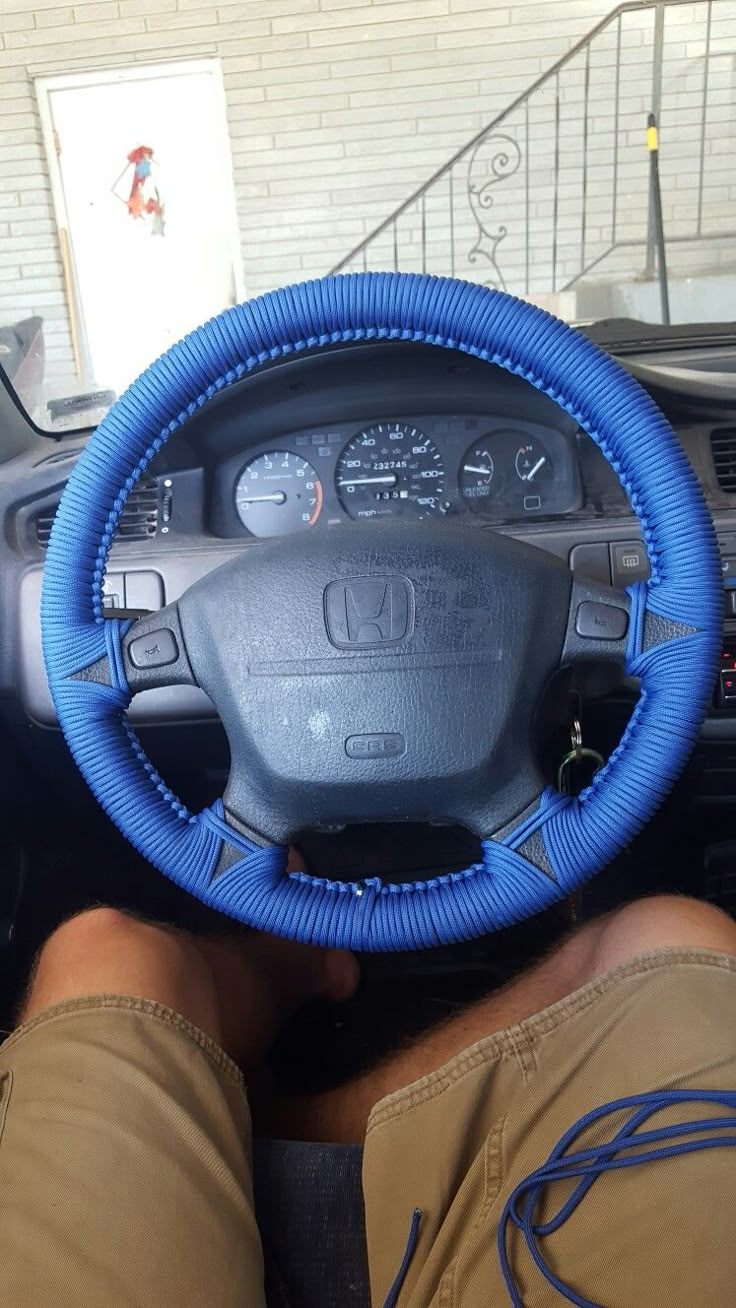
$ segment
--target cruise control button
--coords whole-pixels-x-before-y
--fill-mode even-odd
[[[649,563],[645,546],[642,542],[634,541],[611,545],[611,556],[613,579],[614,586],[623,587],[635,582],[647,580],[650,574]]]
[[[140,670],[160,667],[176,662],[179,657],[178,646],[173,632],[166,628],[157,630],[133,640],[128,647],[128,654],[134,667]]]
[[[584,601],[577,609],[575,626],[576,632],[580,637],[615,641],[624,638],[628,628],[628,614],[626,610],[612,605],[591,601]]]

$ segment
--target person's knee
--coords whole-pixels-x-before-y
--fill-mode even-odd
[[[102,995],[125,995],[148,999],[174,1009],[217,1039],[219,1034],[219,1012],[210,969],[191,938],[181,932],[139,920],[117,909],[101,907],[86,911],[68,920],[55,930],[40,951],[32,979],[23,1015],[25,1020],[54,1005],[78,998]]]
[[[180,955],[186,938],[166,928],[140,920],[121,910],[110,907],[99,907],[81,912],[58,926],[42,947],[38,958],[36,976],[42,971],[64,983],[74,984],[76,978],[99,976],[123,970],[134,970],[150,966],[153,960],[160,959],[163,964],[170,963]]]
[[[132,942],[145,924],[122,910],[105,906],[101,906],[83,911],[66,920],[55,929],[42,946],[40,956],[47,964],[67,968],[70,960],[90,960],[98,955],[104,956],[109,946],[125,939]]]
[[[736,922],[718,908],[699,900],[672,895],[659,895],[629,904],[615,911],[601,921],[595,946],[593,972],[597,975],[634,958],[657,950],[701,948],[736,955]]]

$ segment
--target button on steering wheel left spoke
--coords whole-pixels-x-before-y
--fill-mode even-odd
[[[122,647],[126,680],[132,695],[146,690],[177,685],[198,685],[189,660],[179,618],[178,603],[172,603],[164,608],[148,615],[133,623],[122,638]]]

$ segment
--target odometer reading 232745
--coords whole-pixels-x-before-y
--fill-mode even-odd
[[[376,424],[359,432],[342,451],[336,468],[336,490],[342,507],[353,519],[369,519],[392,515],[411,515],[422,518],[444,511],[444,469],[440,454],[433,442],[420,430],[409,424],[391,421]]]

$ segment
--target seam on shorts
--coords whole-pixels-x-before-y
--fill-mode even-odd
[[[457,1262],[457,1258],[455,1258],[444,1271],[441,1278],[437,1298],[437,1308],[455,1308],[456,1299],[455,1296],[455,1286]]]
[[[548,1033],[587,1008],[621,980],[669,968],[706,968],[730,973],[736,978],[736,957],[707,949],[661,949],[628,961],[592,980],[569,995],[513,1026],[491,1034],[458,1054],[441,1067],[415,1082],[392,1093],[376,1104],[369,1117],[366,1135],[407,1112],[434,1098],[484,1064],[513,1056],[519,1062],[519,1043],[530,1045],[538,1037]]]
[[[2,1143],[2,1139],[12,1092],[13,1080],[12,1070],[8,1069],[0,1075],[0,1144]]]
[[[503,1137],[507,1118],[505,1114],[501,1119],[494,1122],[489,1131],[485,1141],[483,1162],[484,1192],[481,1207],[475,1223],[475,1229],[485,1224],[500,1192],[503,1178]]]
[[[158,1002],[141,997],[109,994],[70,999],[50,1007],[19,1027],[0,1047],[0,1055],[40,1027],[68,1016],[106,1011],[141,1014],[175,1030],[200,1049],[217,1070],[225,1074],[245,1093],[244,1079],[239,1069],[226,1053],[214,1040],[176,1011]]]
[[[523,1087],[527,1086],[530,1078],[537,1069],[536,1055],[533,1042],[528,1038],[520,1024],[514,1027],[505,1029],[508,1036],[509,1050],[514,1054],[521,1074]]]

